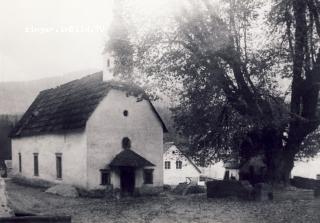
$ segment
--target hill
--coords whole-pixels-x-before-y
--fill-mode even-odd
[[[53,77],[30,81],[12,82],[0,82],[0,114],[14,115],[19,114],[23,114],[29,106],[40,91],[46,89],[54,87],[70,81],[95,72],[98,70],[89,69],[91,70],[86,70],[78,72],[69,73],[61,76]]]

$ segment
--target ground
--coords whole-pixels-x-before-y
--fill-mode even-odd
[[[129,222],[140,223],[166,223],[179,222],[228,223],[257,222],[261,223],[268,222],[320,222],[320,199],[316,199],[311,201],[301,201],[265,202],[256,202],[240,201],[236,199],[207,199],[205,195],[177,196],[167,194],[157,197],[125,198],[118,201],[107,201],[104,199],[82,198],[65,198],[50,194],[44,193],[43,189],[21,186],[7,180],[7,188],[10,202],[18,209],[39,214],[54,215],[72,215],[72,223],[101,223],[105,222],[112,223],[125,223]]]

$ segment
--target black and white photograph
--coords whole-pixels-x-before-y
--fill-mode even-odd
[[[317,223],[320,219],[320,0],[8,0],[0,0],[0,223],[260,223]]]

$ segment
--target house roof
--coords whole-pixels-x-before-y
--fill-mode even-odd
[[[139,100],[146,99],[149,103],[156,116],[162,125],[164,131],[167,132],[167,129],[160,116],[148,98],[143,89],[137,86],[115,81],[103,82],[103,72],[98,72],[76,80],[67,83],[57,87],[41,91],[18,123],[11,133],[11,137],[17,137],[44,134],[45,133],[56,133],[79,129],[84,129],[87,121],[98,105],[111,89],[115,89],[124,91],[131,95],[137,96]]]
[[[116,155],[109,165],[111,167],[119,167],[123,166],[132,167],[139,167],[152,166],[156,166],[150,162],[143,157],[136,153],[132,150],[127,149],[120,152],[120,153]]]

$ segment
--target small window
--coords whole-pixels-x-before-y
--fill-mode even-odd
[[[101,169],[103,170],[100,170],[101,176],[101,185],[110,185],[110,171],[105,169]]]
[[[57,179],[62,179],[62,154],[56,154],[56,173]]]
[[[21,174],[22,170],[22,160],[21,153],[18,153],[19,161],[19,171]]]
[[[38,153],[34,153],[34,176],[39,176],[39,168],[38,157]]]
[[[153,184],[153,171],[155,170],[151,169],[144,169],[144,184]]]
[[[176,161],[176,169],[182,169],[182,161]]]
[[[128,116],[128,112],[129,111],[125,110],[124,109],[123,114],[126,118]]]
[[[110,59],[107,59],[107,66],[109,69],[110,65]]]
[[[131,147],[131,142],[129,138],[128,137],[124,137],[126,138],[123,138],[122,143],[122,148],[125,149],[130,149]]]
[[[165,161],[165,169],[170,169],[171,167],[171,162],[169,161]]]

